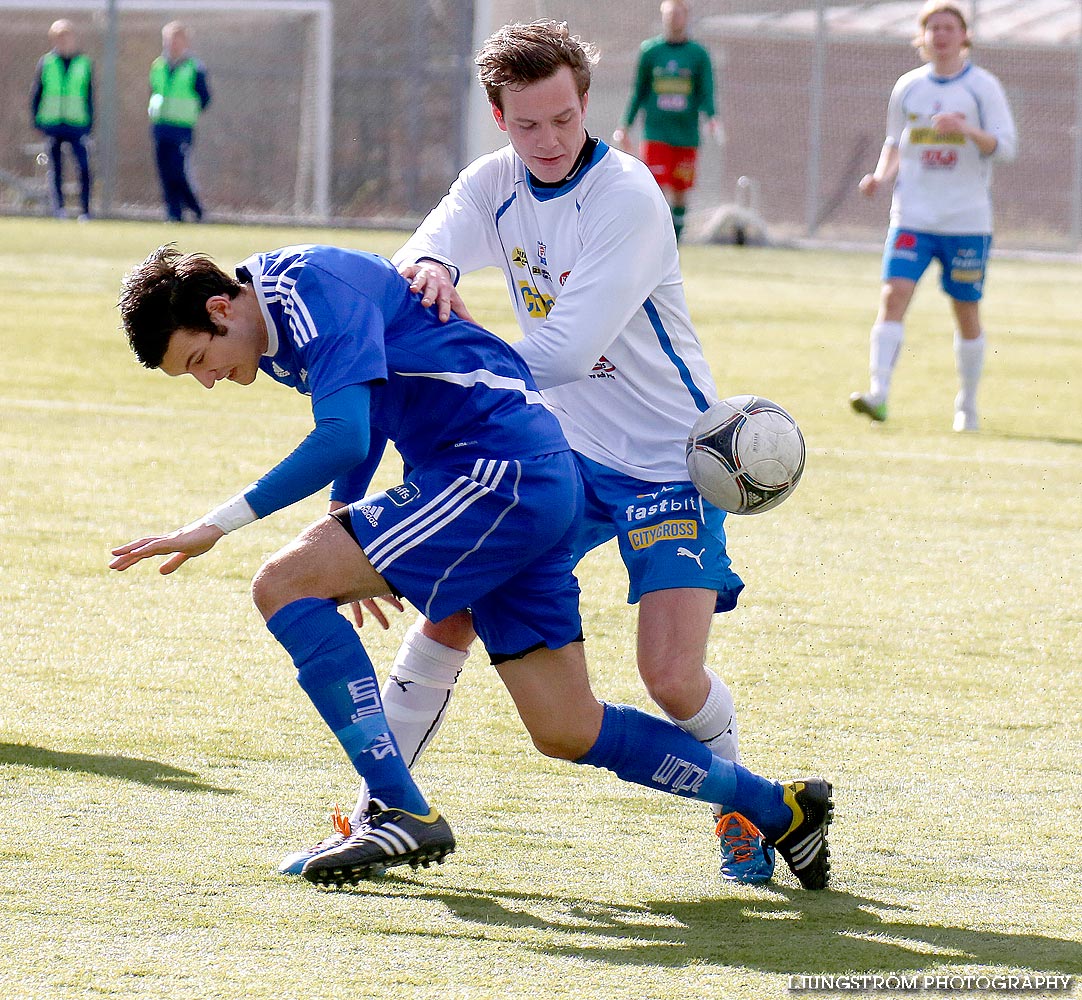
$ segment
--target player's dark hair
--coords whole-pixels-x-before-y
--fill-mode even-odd
[[[224,272],[208,257],[198,254],[182,254],[172,245],[160,246],[123,279],[118,306],[129,345],[140,362],[147,368],[158,368],[161,364],[173,333],[179,329],[222,334],[208,313],[205,305],[212,296],[225,294],[232,300],[241,292],[241,285],[237,280]]]
[[[566,66],[571,69],[580,99],[589,91],[591,80],[591,66],[599,60],[595,46],[571,34],[567,24],[550,19],[542,19],[524,24],[517,23],[505,25],[488,38],[476,56],[475,63],[479,68],[478,77],[491,103],[503,111],[502,93],[503,87],[519,88],[547,79]]]

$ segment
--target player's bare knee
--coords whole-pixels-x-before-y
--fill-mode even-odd
[[[913,293],[915,285],[911,283],[903,283],[895,281],[887,281],[882,287],[879,320],[887,322],[899,322],[903,320]]]
[[[292,601],[308,595],[298,585],[298,580],[293,561],[284,553],[279,553],[270,558],[260,567],[252,581],[251,590],[254,603],[265,619],[269,619],[273,614]]]
[[[648,660],[642,660],[638,666],[638,671],[649,694],[662,708],[667,708],[669,702],[680,697],[686,685],[684,677],[672,669],[671,663],[652,662]]]
[[[644,684],[652,701],[668,714],[678,718],[689,717],[695,713],[698,707],[693,707],[688,711],[689,698],[687,690],[674,682],[672,678],[662,677],[652,682],[648,681]]]
[[[251,590],[253,602],[264,618],[268,619],[278,608],[274,606],[276,601],[274,596],[277,590],[274,563],[273,559],[264,563],[256,573],[252,581]]]
[[[709,683],[700,664],[696,664],[694,671],[682,669],[674,661],[656,662],[645,660],[640,663],[640,674],[650,698],[669,715],[679,718],[691,717],[700,708],[709,690]],[[701,684],[695,675],[703,674]]]

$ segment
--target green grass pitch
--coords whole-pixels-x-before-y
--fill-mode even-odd
[[[611,775],[545,759],[534,752],[483,653],[473,654],[442,736],[419,767],[418,778],[455,827],[460,849],[439,869],[400,872],[356,890],[330,893],[271,874],[282,853],[323,836],[330,802],[351,803],[355,780],[251,605],[247,588],[258,563],[325,509],[319,497],[248,528],[165,580],[148,563],[120,576],[106,570],[110,546],[188,521],[229,496],[281,457],[274,444],[311,426],[307,402],[270,384],[206,390],[138,367],[119,333],[115,305],[121,274],[162,241],[209,252],[225,264],[284,242],[327,241],[391,253],[403,234],[0,219],[0,651],[0,995],[7,1000],[419,997],[635,1000],[784,997],[794,976],[1026,971],[1082,976],[1082,811],[1082,303],[1077,262],[993,260],[984,312],[990,340],[979,435],[950,431],[955,385],[948,306],[930,274],[914,299],[888,423],[878,427],[849,413],[846,397],[866,381],[867,333],[879,295],[876,254],[685,247],[688,300],[723,395],[752,391],[780,402],[798,418],[808,445],[807,473],[793,497],[773,513],[728,521],[731,553],[748,585],[740,608],[715,624],[709,657],[737,696],[745,764],[776,778],[821,772],[835,783],[832,892],[806,894],[786,872],[765,888],[722,886],[706,807],[622,784]],[[634,668],[634,621],[619,560],[605,548],[581,566],[590,665],[598,696],[648,707]],[[500,274],[470,276],[463,290],[479,321],[515,336]],[[364,630],[374,660],[384,671],[411,616],[399,616],[388,633]]]

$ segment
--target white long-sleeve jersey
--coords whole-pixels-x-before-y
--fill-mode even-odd
[[[929,63],[899,77],[888,104],[887,142],[897,146],[900,158],[890,214],[892,226],[940,234],[986,234],[992,232],[991,178],[993,161],[1011,161],[1017,149],[1016,129],[1006,95],[996,76],[970,63],[954,77],[937,77]],[[997,146],[991,155],[983,155],[972,140],[962,135],[938,135],[931,121],[934,115],[953,112],[964,114],[967,121],[996,136]]]
[[[649,482],[688,480],[684,451],[687,434],[696,416],[717,398],[713,380],[688,314],[670,211],[650,171],[638,160],[599,142],[588,160],[572,178],[557,188],[536,186],[511,146],[480,158],[464,170],[443,199],[393,259],[397,266],[430,257],[449,266],[455,276],[489,266],[502,267],[524,339],[513,345],[527,363],[574,450],[607,467]]]

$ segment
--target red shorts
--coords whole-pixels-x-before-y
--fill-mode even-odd
[[[697,154],[697,148],[672,146],[664,143],[644,140],[641,146],[642,158],[661,187],[679,191],[689,191],[694,186]]]

